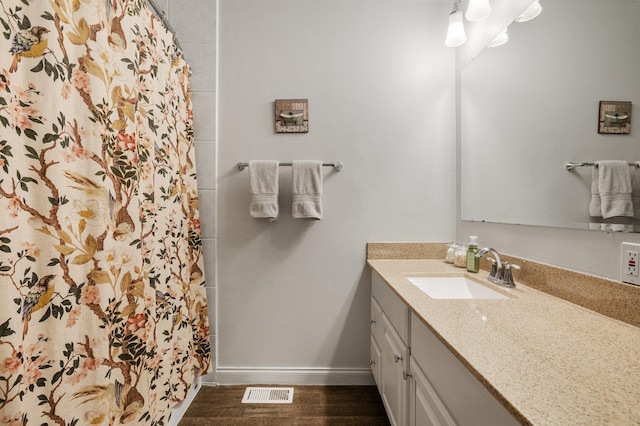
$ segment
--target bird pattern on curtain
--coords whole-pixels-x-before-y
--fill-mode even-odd
[[[0,0],[0,249],[0,424],[36,425],[167,424],[171,407],[183,400],[196,377],[210,371],[210,347],[196,183],[189,68],[175,47],[172,36],[141,0]]]

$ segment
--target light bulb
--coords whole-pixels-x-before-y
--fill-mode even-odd
[[[502,45],[509,41],[509,37],[507,31],[507,29],[505,29],[501,32],[489,43],[488,47],[492,48],[493,47],[497,47]]]
[[[449,24],[445,41],[445,45],[448,47],[456,47],[462,45],[466,40],[466,36],[464,28],[462,12],[458,10],[453,12],[449,15]]]
[[[542,7],[539,2],[539,0],[535,0],[521,15],[516,18],[515,22],[526,22],[531,20],[537,17],[542,11]]]
[[[480,21],[488,17],[491,11],[489,0],[469,0],[469,3],[466,12],[465,16],[467,20],[474,22]]]

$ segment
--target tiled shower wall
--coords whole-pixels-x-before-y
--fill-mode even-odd
[[[194,124],[201,221],[203,240],[205,267],[213,359],[215,367],[216,315],[216,268],[217,224],[216,209],[217,189],[216,182],[217,168],[216,90],[217,72],[216,54],[217,38],[217,0],[157,0],[157,4],[165,11],[183,49],[187,61],[192,67],[191,87],[193,94]],[[215,374],[211,373],[203,378],[203,383],[215,383]]]

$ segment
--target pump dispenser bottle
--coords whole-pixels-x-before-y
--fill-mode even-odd
[[[476,257],[476,254],[479,250],[477,240],[477,236],[470,236],[468,246],[467,252],[466,267],[467,271],[475,273],[479,272],[479,258]]]

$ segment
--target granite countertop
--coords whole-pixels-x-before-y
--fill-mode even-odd
[[[368,260],[368,264],[387,282],[390,287],[510,412],[523,423],[537,425],[640,425],[640,328],[608,317],[518,283],[514,289],[500,287],[487,281],[485,271],[470,275],[479,279],[487,286],[510,297],[503,300],[433,300],[410,283],[405,277],[446,273],[467,274],[466,270],[454,267],[441,260]]]

